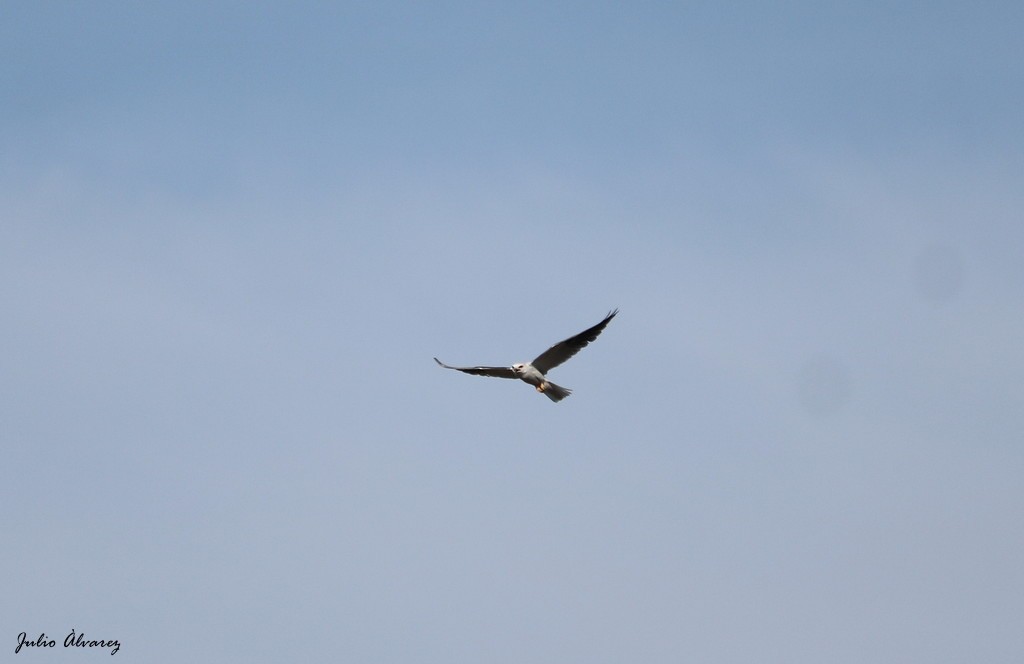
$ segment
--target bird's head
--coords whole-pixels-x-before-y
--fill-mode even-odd
[[[518,363],[511,366],[511,368],[514,374],[518,375],[522,373],[526,365],[522,363]]]

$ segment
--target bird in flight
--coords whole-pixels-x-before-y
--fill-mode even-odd
[[[490,367],[486,366],[466,367],[456,367],[445,364],[435,357],[435,362],[444,368],[457,370],[468,374],[513,379],[517,378],[536,387],[537,391],[545,395],[554,402],[560,401],[571,394],[571,390],[555,384],[547,380],[546,375],[550,370],[565,362],[598,337],[608,324],[618,313],[617,309],[608,314],[602,321],[590,328],[551,347],[529,363],[518,363],[508,367]]]

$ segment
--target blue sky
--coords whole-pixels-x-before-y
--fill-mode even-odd
[[[318,660],[372,662],[1017,662],[1024,654],[1024,483],[1024,299],[1024,130],[1024,10],[1019,3],[172,3],[24,3],[0,8],[0,434],[8,474],[0,490],[4,601],[0,621],[12,654],[18,632],[120,639],[119,658],[142,662]],[[622,310],[600,340],[551,375],[575,394],[556,406],[523,384],[443,372],[433,363],[511,365],[592,324],[615,306]]]

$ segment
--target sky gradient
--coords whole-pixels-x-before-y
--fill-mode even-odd
[[[1024,655],[1024,124],[1024,4],[1007,2],[721,3],[9,3],[0,8],[0,442],[8,472],[0,488],[5,658],[21,631],[120,640],[119,662],[546,662],[1017,663]],[[523,384],[442,371],[431,358],[458,365],[524,362],[618,307],[622,311],[598,340],[550,376],[575,394],[556,405]],[[60,649],[19,656],[57,662]]]

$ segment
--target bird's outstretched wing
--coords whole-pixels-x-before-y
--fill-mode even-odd
[[[546,373],[569,359],[597,338],[608,324],[618,313],[617,309],[608,314],[601,322],[582,332],[553,346],[532,361],[532,365],[542,373]]]
[[[435,362],[442,367],[459,371],[469,374],[493,377],[506,378],[513,379],[517,377],[510,367],[487,367],[483,366],[471,367],[457,367],[446,365],[435,357]]]

